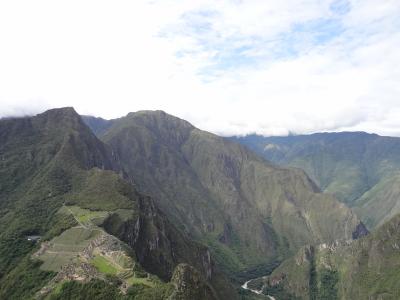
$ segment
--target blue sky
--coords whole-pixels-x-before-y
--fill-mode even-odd
[[[80,113],[112,118],[124,115],[128,112],[146,109],[161,109],[188,120],[200,128],[224,135],[255,133],[267,135],[342,130],[362,130],[390,135],[400,135],[400,71],[396,66],[400,65],[400,2],[396,0],[246,0],[212,0],[94,1],[76,1],[60,2],[40,1],[5,1],[0,3],[0,116],[33,114],[52,107],[74,106]]]

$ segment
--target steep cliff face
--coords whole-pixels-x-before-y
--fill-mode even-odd
[[[174,284],[176,292],[171,296],[172,299],[181,300],[189,299],[198,300],[207,299],[212,300],[217,299],[217,297],[212,289],[202,278],[198,271],[191,266],[186,264],[181,264],[176,267],[171,282]]]
[[[360,222],[350,210],[331,196],[321,194],[316,186],[302,170],[277,167],[264,160],[242,146],[217,136],[197,129],[187,122],[159,111],[153,112],[145,111],[130,114],[123,118],[114,120],[112,125],[101,137],[124,163],[124,172],[132,178],[139,189],[152,197],[157,204],[178,227],[194,238],[209,245],[219,264],[231,273],[284,258],[293,253],[304,244],[317,243],[339,239],[350,239]]]
[[[235,291],[214,266],[207,248],[192,242],[175,228],[154,204],[151,199],[140,194],[123,176],[118,159],[109,147],[98,140],[72,108],[66,108],[49,111],[34,117],[4,120],[0,120],[0,281],[0,299],[20,299],[29,298],[39,291],[54,274],[40,268],[40,262],[32,261],[31,254],[38,244],[29,240],[29,236],[36,235],[44,242],[55,237],[64,238],[63,233],[75,225],[77,231],[90,231],[92,226],[101,231],[98,226],[82,224],[87,217],[60,213],[63,207],[68,211],[73,206],[80,210],[85,209],[88,214],[110,214],[105,224],[107,230],[124,240],[134,251],[139,264],[148,272],[157,275],[166,281],[170,280],[176,266],[180,263],[186,263],[194,266],[206,284],[218,291],[217,297],[224,299],[237,297]],[[71,239],[67,237],[66,241],[57,245],[58,249],[69,245],[74,248],[79,247],[71,243]],[[113,290],[118,294],[117,282],[110,281]],[[70,284],[71,289],[85,289],[79,284]],[[95,288],[99,285],[95,284],[89,287]],[[20,288],[15,289],[17,281]]]
[[[182,263],[189,264],[195,268],[197,276],[205,283],[208,282],[211,284],[208,288],[212,288],[215,292],[215,297],[222,299],[228,298],[234,300],[237,296],[233,288],[219,271],[215,267],[209,251],[206,247],[196,243],[190,240],[177,230],[159,210],[155,206],[152,200],[148,197],[140,196],[138,202],[140,211],[137,217],[123,220],[116,215],[112,215],[104,222],[104,228],[110,233],[116,236],[126,243],[135,251],[136,257],[142,266],[149,272],[155,274],[166,281],[170,281],[178,265]]]

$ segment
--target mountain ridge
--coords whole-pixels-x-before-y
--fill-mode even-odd
[[[302,168],[320,187],[323,191],[333,194],[353,208],[366,224],[371,228],[378,226],[399,212],[395,199],[398,194],[396,187],[398,183],[396,179],[400,170],[400,139],[396,137],[388,137],[362,132],[344,132],[342,133],[320,133],[309,135],[282,137],[269,137],[251,136],[233,139],[249,147],[264,157],[278,164]]]
[[[313,243],[322,240],[343,237],[351,238],[358,224],[355,216],[343,206],[338,205],[333,197],[322,195],[313,183],[302,170],[289,169],[275,166],[243,147],[224,138],[202,131],[185,121],[162,112],[143,111],[138,113],[131,113],[124,117],[113,121],[113,125],[99,137],[125,162],[124,171],[136,180],[135,184],[145,193],[151,195],[164,211],[187,232],[197,239],[208,244],[215,254],[222,253],[224,258],[230,257],[228,273],[262,263],[271,263],[274,259],[272,253],[277,257],[284,251],[293,251],[306,240]],[[344,231],[338,226],[324,226],[317,213],[315,206],[322,210],[332,209],[333,215],[347,218],[352,232]],[[289,213],[286,217],[297,224],[284,223],[282,213]],[[268,257],[258,262],[250,262],[249,257]],[[250,231],[254,237],[248,237]]]

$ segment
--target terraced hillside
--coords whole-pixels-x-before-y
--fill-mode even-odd
[[[172,294],[173,287],[163,282],[155,276],[145,272],[137,262],[134,252],[124,243],[115,237],[107,233],[100,226],[109,214],[117,213],[128,217],[134,211],[120,210],[116,212],[92,211],[74,206],[63,206],[58,213],[63,214],[71,214],[79,225],[71,227],[49,241],[41,243],[40,249],[32,255],[32,259],[37,259],[43,262],[40,266],[40,270],[57,272],[56,276],[37,293],[38,298],[58,295],[64,283],[71,280],[86,281],[97,279],[118,281],[120,291],[124,293],[138,285],[144,287],[144,295],[155,288],[169,290]]]

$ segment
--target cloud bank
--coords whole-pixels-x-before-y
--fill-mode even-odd
[[[206,0],[155,0],[151,1],[56,1],[3,1],[0,5],[0,116],[33,114],[52,107],[74,106],[79,113],[111,118],[142,109],[160,109],[188,120],[200,128],[222,135],[257,133],[267,135],[342,130],[362,130],[389,135],[400,135],[400,2],[396,0],[281,0],[277,1],[251,0],[210,1]]]

